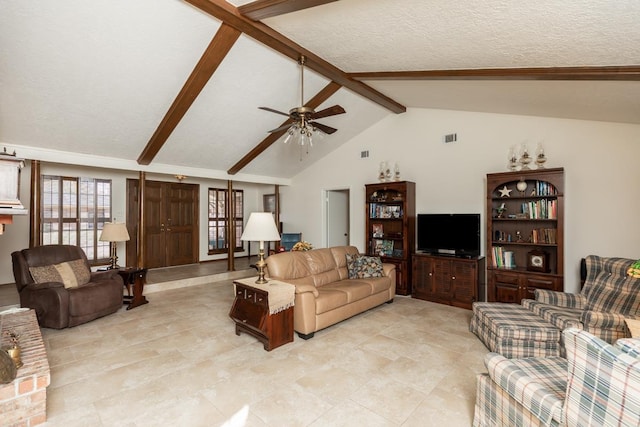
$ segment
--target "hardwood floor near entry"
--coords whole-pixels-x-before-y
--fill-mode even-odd
[[[148,268],[156,268],[189,264],[198,262],[198,244],[199,240],[198,227],[199,186],[195,184],[190,184],[154,181],[146,180],[145,184],[144,217],[144,234],[145,238],[144,265]],[[138,191],[139,179],[127,179],[127,224],[131,232],[137,233],[138,223]],[[131,266],[136,265],[137,247],[136,239],[132,239],[127,242],[127,265]]]

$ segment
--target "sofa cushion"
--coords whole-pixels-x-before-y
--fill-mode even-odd
[[[516,359],[507,359],[498,354],[490,353],[485,356],[485,365],[492,380],[510,395],[515,400],[530,411],[546,425],[559,424],[563,418],[562,412],[567,382],[567,361],[561,357],[548,357]]]
[[[363,299],[371,295],[372,293],[372,288],[370,284],[363,280],[361,281],[356,279],[354,280],[349,280],[339,281],[325,286],[321,289],[330,289],[343,292],[347,295],[347,302],[349,303]]]
[[[531,300],[522,300],[522,306],[526,308],[546,321],[560,329],[563,330],[569,327],[574,327],[582,329],[581,317],[583,310],[581,309],[571,308],[551,305]]]
[[[36,283],[59,282],[63,283],[65,288],[74,288],[88,283],[90,279],[90,272],[87,268],[83,260],[78,259],[72,261],[64,262],[57,264],[38,267],[30,267],[29,270],[33,278]]]
[[[616,277],[605,271],[603,271],[596,276],[594,282],[594,286],[590,287],[586,295],[587,301],[587,310],[606,312],[614,312],[624,314],[640,314],[640,280],[632,277]]]
[[[342,306],[348,304],[348,294],[341,290],[329,286],[318,288],[318,296],[315,301],[316,307],[316,314],[321,314]]]

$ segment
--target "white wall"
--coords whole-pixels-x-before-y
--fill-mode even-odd
[[[640,181],[640,126],[635,125],[497,114],[421,109],[410,109],[404,114],[390,116],[367,130],[294,178],[290,187],[282,187],[282,219],[289,229],[301,230],[305,239],[317,247],[324,246],[322,193],[326,189],[349,188],[351,193],[350,210],[351,243],[363,251],[365,246],[364,213],[364,184],[377,182],[378,165],[380,161],[398,162],[402,179],[416,182],[416,197],[417,213],[448,212],[482,213],[484,223],[485,209],[486,173],[506,171],[509,147],[527,141],[531,151],[542,139],[548,160],[546,167],[565,167],[565,291],[576,292],[579,288],[579,259],[589,254],[640,258],[640,230],[636,220],[640,207],[637,186]],[[457,143],[443,144],[443,135],[456,132],[458,137]],[[369,150],[369,159],[360,159],[361,150]],[[483,253],[485,237],[482,233]]]
[[[46,162],[41,162],[41,171],[42,175],[58,175],[80,177],[104,178],[112,180],[112,215],[119,222],[124,222],[126,218],[126,178],[139,179],[139,174],[135,171],[128,171],[91,167],[86,167]],[[29,244],[29,215],[15,216],[12,224],[6,226],[4,234],[0,236],[0,284],[14,283],[11,259],[11,252],[27,248]],[[226,259],[226,254],[220,255],[208,255],[207,223],[208,217],[208,188],[227,188],[227,181],[202,178],[188,178],[182,182],[200,185],[200,224],[199,257],[200,261],[219,259]],[[244,203],[247,221],[250,212],[263,210],[262,205],[262,195],[275,192],[273,185],[238,182],[234,182],[234,189],[244,190]],[[25,208],[29,208],[30,194],[30,161],[21,172],[21,178],[20,199]],[[151,180],[175,182],[175,178],[170,175],[147,173],[146,179]],[[126,259],[126,242],[121,242],[117,247],[120,266]],[[251,254],[257,254],[257,243],[251,243]],[[248,252],[236,253],[236,256],[245,256]]]

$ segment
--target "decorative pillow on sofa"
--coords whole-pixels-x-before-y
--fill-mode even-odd
[[[380,257],[374,257],[361,255],[356,259],[355,278],[361,279],[368,278],[383,277],[383,269],[381,259]]]
[[[348,275],[349,279],[356,279],[357,277],[357,268],[358,258],[362,255],[358,254],[346,254],[346,263],[348,271]]]
[[[87,268],[83,260],[79,259],[74,261],[64,262],[59,264],[39,267],[30,267],[29,270],[33,278],[36,283],[57,282],[61,282],[66,289],[77,287],[88,283],[90,279],[90,272]]]

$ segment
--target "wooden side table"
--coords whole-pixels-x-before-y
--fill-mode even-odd
[[[147,268],[126,267],[119,269],[118,274],[122,277],[124,284],[129,294],[123,298],[123,304],[128,304],[127,310],[149,303],[148,302],[143,294],[143,289],[146,278]],[[131,286],[133,286],[133,295],[131,295]]]
[[[254,278],[250,280],[234,281],[235,289],[235,299],[229,314],[235,323],[235,335],[245,332],[262,342],[266,351],[270,351],[280,346],[293,341],[293,305],[274,314],[270,314],[268,284],[258,288],[246,283],[256,280]]]

